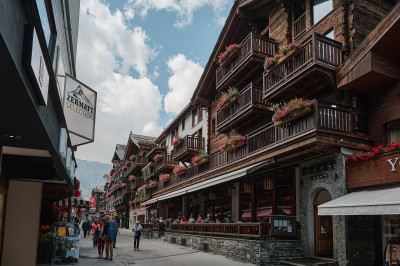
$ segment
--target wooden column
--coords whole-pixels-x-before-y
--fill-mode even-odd
[[[256,215],[257,209],[256,202],[256,198],[255,178],[252,178],[251,183],[251,221],[254,222],[256,221]]]
[[[276,215],[277,203],[277,199],[276,186],[275,177],[273,177],[274,181],[273,182],[274,185],[273,190],[273,198],[272,211],[272,215]]]

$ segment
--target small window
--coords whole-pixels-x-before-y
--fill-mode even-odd
[[[215,119],[212,120],[211,131],[211,135],[215,135],[216,128]]]
[[[334,40],[334,31],[332,28],[332,30],[325,34],[325,36],[333,40]]]
[[[185,119],[182,119],[182,132],[185,128]]]
[[[194,109],[192,112],[192,127],[196,125],[198,122],[198,116],[197,109]]]
[[[323,18],[333,10],[333,0],[314,0],[312,1],[313,17],[313,22],[314,26],[316,24]]]
[[[396,123],[398,124],[391,125],[389,128],[388,136],[389,138],[388,140],[390,144],[394,142],[400,142],[400,123]]]

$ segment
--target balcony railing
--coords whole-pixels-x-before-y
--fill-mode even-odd
[[[177,162],[173,160],[173,158],[171,154],[164,154],[162,158],[154,163],[154,167],[155,173],[159,173],[169,168],[170,169],[172,169],[176,164],[177,166]]]
[[[306,28],[306,18],[305,13],[302,15],[294,21],[293,25],[294,33],[294,38],[296,38],[300,36],[301,34],[305,32]]]
[[[138,168],[142,168],[145,164],[146,166],[146,158],[143,156],[136,156],[135,161],[133,161],[129,167],[125,172],[124,177],[126,177],[131,174],[134,170]]]
[[[221,83],[225,80],[234,72],[248,59],[253,55],[258,56],[260,60],[258,61],[262,62],[266,56],[273,56],[276,52],[276,42],[273,40],[263,36],[251,33],[241,42],[241,47],[238,53],[235,58],[225,65],[220,67],[216,71],[216,84],[218,88]]]
[[[304,41],[299,53],[274,71],[270,73],[266,71],[263,75],[265,96],[269,96],[279,86],[284,84],[293,78],[299,76],[300,71],[305,71],[310,64],[317,64],[328,69],[335,70],[342,62],[342,58],[341,43],[335,41],[331,39],[316,33],[313,33]]]
[[[321,129],[336,132],[342,132],[353,133],[353,110],[347,107],[343,107],[326,103],[322,103],[316,102],[313,107],[313,111],[310,113],[281,127],[275,127],[272,122],[245,136],[246,137],[246,144],[230,152],[219,151],[211,155],[209,163],[204,164],[199,166],[195,165],[189,167],[184,175],[171,177],[168,183],[160,183],[158,187],[153,192],[160,192],[170,187],[175,186],[202,173],[213,170],[240,159],[294,138],[309,131],[316,129]]]
[[[267,108],[266,102],[263,98],[262,88],[256,86],[251,82],[247,87],[240,92],[240,96],[236,103],[231,106],[228,110],[224,111],[218,111],[217,116],[217,130],[222,130],[227,127],[233,127],[236,125],[232,122],[241,122],[236,118],[238,118],[252,108],[257,107],[261,107],[265,109]]]
[[[131,182],[130,189],[130,190],[134,190],[139,187],[143,185],[144,183],[144,179],[141,177],[135,177],[135,179]]]
[[[183,143],[180,145],[174,147],[173,152],[173,159],[176,160],[184,160],[189,158],[194,155],[194,153],[198,152],[205,149],[205,142],[204,137],[197,137],[188,135],[183,138]]]

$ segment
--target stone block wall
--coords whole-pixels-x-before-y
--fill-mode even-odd
[[[278,240],[274,239],[262,240],[257,240],[234,238],[209,236],[166,232],[164,241],[171,243],[185,246],[189,246],[195,249],[216,254],[225,256],[233,260],[261,265],[280,265],[280,261],[295,257],[301,257],[301,251],[300,240]]]

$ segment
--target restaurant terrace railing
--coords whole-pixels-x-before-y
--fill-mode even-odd
[[[224,111],[219,110],[217,113],[217,130],[220,130],[224,126],[231,125],[231,121],[241,114],[245,112],[256,105],[258,106],[262,105],[266,106],[266,102],[263,98],[263,93],[262,88],[257,86],[251,83],[243,89],[240,93],[239,98],[230,108]]]
[[[313,63],[317,63],[333,69],[341,65],[342,59],[341,43],[340,43],[329,38],[313,32],[302,44],[302,47],[300,48],[300,52],[275,70],[269,73],[266,70],[263,75],[264,83],[264,91],[266,96],[278,86],[284,83],[298,74],[298,71],[305,70],[307,65]]]
[[[353,112],[352,108],[319,102],[316,101],[313,107],[313,111],[308,114],[281,127],[275,127],[272,122],[246,135],[246,144],[229,152],[219,151],[211,155],[209,163],[205,164],[199,166],[195,165],[188,167],[186,173],[180,176],[172,176],[168,182],[158,186],[154,192],[161,191],[169,187],[177,185],[200,174],[220,167],[262,150],[273,146],[296,137],[314,129],[320,129],[341,132],[353,133]]]
[[[256,55],[263,59],[267,56],[273,56],[276,52],[276,42],[273,40],[263,36],[251,33],[240,43],[241,47],[237,55],[228,63],[220,67],[216,71],[216,81],[217,87],[235,71],[244,62],[253,55]]]
[[[174,147],[172,154],[173,154],[173,159],[175,160],[179,160],[183,158],[181,157],[185,157],[185,153],[191,153],[200,151],[205,149],[205,141],[204,137],[197,137],[188,135],[183,138],[183,143],[179,145]]]
[[[173,161],[173,156],[170,154],[164,154],[162,158],[154,163],[154,169],[156,173],[162,171],[166,168],[170,167],[170,168],[177,164],[177,163],[174,159]]]

